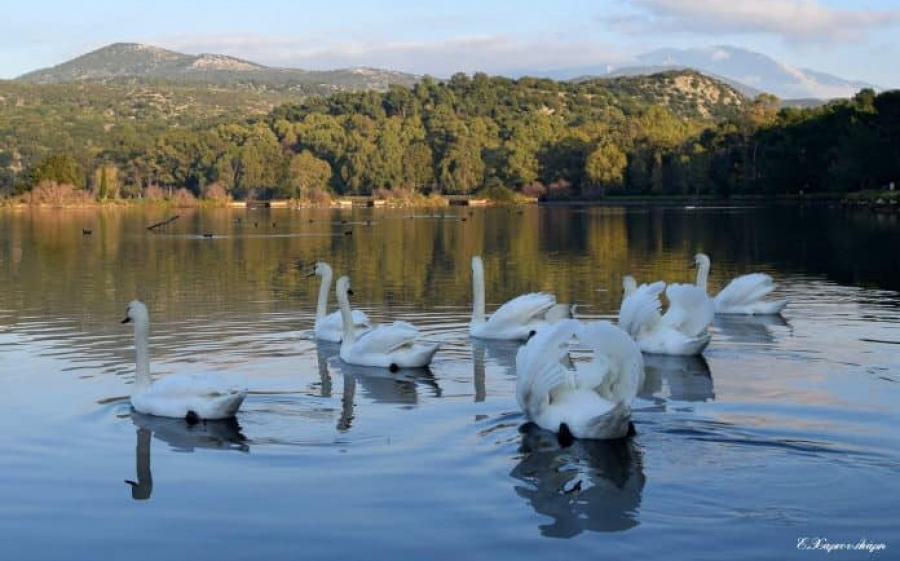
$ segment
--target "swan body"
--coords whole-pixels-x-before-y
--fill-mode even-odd
[[[627,436],[630,426],[631,404],[643,384],[644,376],[643,358],[640,349],[626,332],[606,321],[583,323],[577,320],[566,319],[542,327],[519,350],[516,358],[517,376],[516,393],[518,402],[528,418],[543,429],[561,434],[568,432],[577,439],[613,439]],[[593,355],[590,361],[571,362],[569,352],[577,343],[578,349],[589,349]]]
[[[333,271],[327,263],[317,262],[309,276],[318,275],[321,279],[317,302],[315,322],[313,332],[315,339],[331,342],[341,342],[343,334],[343,321],[339,309],[327,315],[327,303],[333,276]],[[355,332],[359,334],[372,328],[368,317],[362,310],[352,310],[352,316]]]
[[[134,322],[136,359],[135,386],[131,396],[131,403],[136,412],[163,417],[180,418],[191,420],[205,419],[210,420],[230,418],[234,416],[247,394],[247,389],[234,387],[214,373],[196,373],[168,376],[155,382],[152,381],[149,370],[148,338],[149,334],[149,315],[146,307],[142,302],[135,300],[129,303],[126,316],[122,323]]]
[[[554,295],[542,292],[524,294],[509,300],[487,318],[485,312],[485,292],[483,262],[478,255],[472,258],[473,286],[473,313],[470,325],[470,335],[478,338],[508,340],[525,340],[542,325],[571,317],[571,309],[565,304],[557,304]]]
[[[635,339],[641,351],[652,354],[691,356],[700,354],[711,340],[707,327],[712,323],[715,314],[713,302],[703,290],[692,285],[672,284],[667,287],[663,281],[638,286],[632,277],[626,276],[623,281],[626,295],[621,304],[619,316],[619,326]],[[670,305],[666,313],[662,315],[660,296],[664,289]]]
[[[752,273],[736,277],[714,297],[714,302],[716,314],[771,315],[780,314],[789,301],[787,299],[773,300],[762,300],[776,288],[771,276],[763,273]],[[707,291],[707,282],[710,265],[709,257],[699,252],[695,257],[695,263],[698,268],[696,285]]]
[[[418,341],[419,330],[412,324],[402,321],[377,326],[357,337],[352,319],[352,313],[349,303],[349,292],[350,282],[348,277],[342,276],[337,282],[336,293],[343,320],[343,335],[339,355],[344,362],[357,365],[390,368],[414,368],[427,366],[431,361],[439,346],[438,344],[424,343]]]

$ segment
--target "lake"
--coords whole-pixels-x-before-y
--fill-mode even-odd
[[[821,207],[698,208],[528,207],[474,209],[202,210],[147,208],[0,211],[0,378],[4,445],[0,450],[0,558],[13,560],[176,559],[487,559],[892,559],[900,547],[900,430],[900,223],[899,216]],[[697,250],[711,255],[710,290],[717,291],[736,275],[757,271],[770,273],[790,302],[782,318],[718,317],[703,358],[646,357],[647,379],[633,416],[637,435],[618,442],[580,442],[562,449],[552,436],[526,428],[515,399],[515,344],[472,341],[466,329],[471,309],[471,256],[484,257],[488,311],[523,291],[550,290],[587,320],[616,318],[624,273],[641,280],[692,281],[689,261]],[[442,343],[430,369],[400,371],[346,366],[337,356],[338,346],[310,341],[318,282],[306,272],[319,259],[353,280],[354,304],[379,322],[403,319],[418,324],[427,339]],[[133,297],[146,301],[151,317],[151,370],[156,376],[213,369],[251,389],[235,423],[188,424],[131,413],[128,399],[134,371],[133,330],[119,323]],[[825,551],[826,544],[883,545],[884,551]],[[175,215],[180,218],[151,231],[146,227]]]

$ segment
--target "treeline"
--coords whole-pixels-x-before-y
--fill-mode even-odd
[[[91,121],[56,122],[53,130],[31,113],[31,127],[0,124],[0,189],[12,194],[35,193],[36,187],[66,183],[96,198],[178,196],[237,199],[279,197],[318,199],[337,194],[441,193],[462,194],[503,187],[529,195],[553,198],[592,198],[613,194],[644,195],[711,195],[840,192],[882,187],[900,176],[900,92],[861,91],[856,97],[812,109],[778,109],[778,99],[765,94],[750,102],[722,83],[693,72],[669,72],[651,78],[596,80],[576,84],[542,79],[518,79],[458,74],[443,83],[426,77],[411,88],[393,85],[387,92],[336,93],[278,106],[265,114],[251,105],[236,105],[252,116],[236,119],[233,111],[205,111],[205,118],[191,121],[175,96],[148,97],[126,117],[106,112]],[[22,115],[7,96],[0,104],[4,116]]]

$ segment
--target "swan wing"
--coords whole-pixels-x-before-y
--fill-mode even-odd
[[[488,323],[497,328],[503,325],[529,325],[543,320],[545,315],[555,304],[555,296],[547,293],[528,293],[516,297],[508,301],[490,315]]]
[[[606,321],[583,323],[578,333],[578,339],[581,345],[586,346],[594,352],[592,360],[578,369],[576,386],[585,389],[592,389],[608,401],[615,403],[622,401],[628,404],[636,397],[644,383],[644,364],[640,348],[630,335],[621,328]]]
[[[132,404],[137,411],[153,415],[176,418],[182,418],[191,412],[203,419],[217,419],[233,417],[248,393],[245,388],[238,388],[212,373],[197,373],[193,374],[168,376],[157,381],[144,390],[133,393],[131,399]]]
[[[407,346],[411,346],[418,335],[418,329],[405,322],[397,322],[393,324],[378,326],[360,336],[353,344],[354,352],[364,354],[381,354],[390,353]]]
[[[660,295],[665,287],[665,283],[661,280],[651,284],[643,284],[638,287],[629,295],[624,298],[620,307],[619,326],[634,338],[642,332],[653,328],[661,319],[661,308]]]
[[[715,298],[716,307],[730,307],[743,306],[755,303],[759,301],[775,289],[775,285],[771,277],[764,273],[753,273],[737,277],[721,290]]]
[[[715,306],[713,301],[703,289],[691,284],[671,284],[666,289],[666,295],[670,303],[669,308],[661,319],[662,323],[692,337],[696,337],[704,333],[713,320],[715,313]]]
[[[571,305],[563,303],[558,303],[550,307],[545,313],[543,318],[545,322],[554,323],[564,319],[570,319],[574,317],[575,305]]]
[[[518,401],[523,410],[531,416],[537,415],[543,404],[547,404],[551,392],[566,380],[567,370],[563,365],[568,359],[569,346],[578,328],[578,322],[574,320],[563,320],[554,324],[547,324],[539,329],[531,339],[519,349],[516,358],[517,381],[516,388]]]

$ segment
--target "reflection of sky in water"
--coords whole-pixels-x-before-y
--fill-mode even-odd
[[[634,553],[656,559],[715,537],[737,559],[771,558],[785,553],[771,544],[794,543],[798,535],[863,535],[898,543],[893,501],[897,494],[900,306],[895,273],[875,271],[874,258],[848,246],[860,259],[837,255],[823,259],[822,239],[810,240],[809,255],[783,241],[796,235],[784,218],[731,210],[727,220],[716,213],[527,207],[521,215],[501,209],[445,209],[438,218],[418,218],[364,210],[276,212],[277,237],[246,232],[248,213],[189,211],[166,235],[146,235],[145,225],[165,218],[165,210],[4,215],[0,221],[0,375],[4,388],[0,534],[13,557],[65,558],[103,547],[108,555],[154,560],[202,535],[207,556],[281,558],[301,550],[313,558],[351,558],[373,543],[390,558],[536,558]],[[625,272],[644,280],[689,281],[688,258],[699,249],[713,255],[712,288],[739,274],[758,270],[774,274],[779,296],[792,299],[783,319],[718,317],[705,358],[646,357],[647,380],[634,415],[637,434],[625,444],[560,448],[552,436],[518,432],[524,420],[515,401],[515,358],[519,343],[470,340],[471,254],[486,257],[488,312],[516,293],[551,289],[586,318],[614,318]],[[118,324],[128,299],[145,297],[151,310],[151,368],[155,376],[214,369],[252,389],[238,417],[239,436],[135,420],[126,402],[133,374],[132,331]],[[355,303],[378,322],[407,319],[442,346],[429,370],[391,373],[341,364],[336,345],[323,345],[302,336],[312,327],[317,284],[304,277],[309,264],[321,258],[354,277]],[[892,233],[882,225],[855,225],[864,237]],[[367,231],[332,237],[344,220]],[[122,499],[124,478],[138,484],[130,490],[142,503]],[[194,239],[192,229],[214,231],[222,239]],[[691,559],[717,559],[714,550],[696,549]],[[95,230],[89,241],[76,234],[85,223]],[[33,538],[54,529],[54,540]]]

